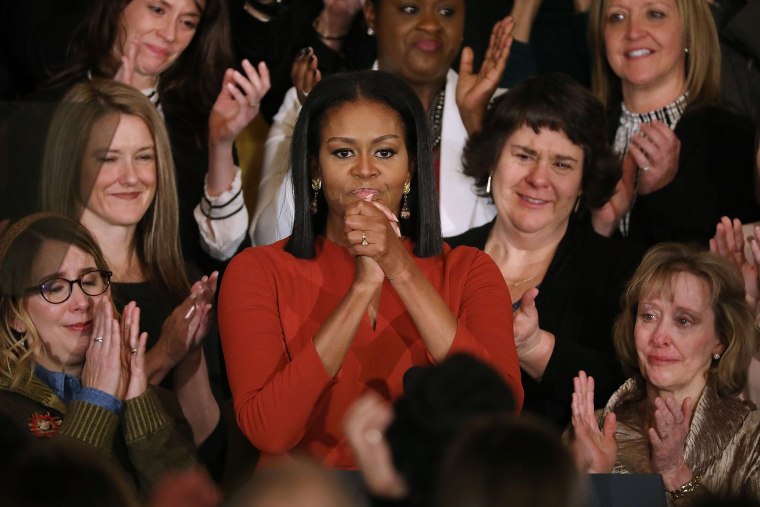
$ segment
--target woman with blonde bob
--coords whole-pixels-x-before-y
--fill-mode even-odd
[[[95,240],[84,227],[72,219],[53,213],[39,213],[24,218],[12,225],[0,239],[0,411],[31,439],[64,438],[115,459],[143,491],[149,491],[159,478],[169,470],[195,465],[196,460],[190,439],[192,435],[175,398],[167,391],[149,386],[145,368],[146,335],[139,333],[140,310],[133,301],[125,306],[119,322],[111,300],[109,268]]]
[[[112,270],[114,298],[118,309],[133,299],[144,309],[143,329],[148,332],[147,373],[151,384],[162,384],[175,392],[192,426],[196,444],[207,444],[199,450],[205,461],[213,460],[221,447],[221,438],[208,438],[221,430],[218,404],[213,395],[209,377],[218,374],[218,343],[209,342],[204,353],[204,338],[209,334],[211,307],[216,288],[217,273],[201,277],[191,288],[179,243],[178,206],[170,144],[164,124],[156,108],[136,89],[112,80],[94,79],[74,86],[67,94],[53,118],[44,157],[41,202],[43,209],[64,214],[81,222],[97,239]]]
[[[706,246],[714,231],[714,225],[723,214],[753,220],[760,218],[760,210],[753,194],[753,126],[750,120],[718,106],[720,87],[720,47],[708,2],[687,0],[594,0],[590,13],[589,34],[592,56],[592,90],[607,107],[611,129],[609,134],[615,150],[623,159],[623,177],[613,198],[593,216],[594,229],[609,236],[617,231],[646,246],[665,241],[697,242]]]
[[[744,388],[755,341],[754,319],[744,299],[743,281],[735,267],[717,255],[681,244],[660,244],[649,251],[632,280],[624,297],[624,308],[615,327],[615,345],[620,358],[631,377],[610,399],[605,409],[595,413],[589,400],[594,390],[593,379],[582,372],[575,378],[572,405],[576,458],[581,468],[592,473],[658,473],[662,475],[671,502],[686,497],[691,501],[703,496],[745,495],[760,500],[760,412],[750,403],[740,400],[737,395]]]

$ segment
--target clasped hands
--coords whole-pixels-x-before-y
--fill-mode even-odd
[[[140,311],[135,302],[131,302],[124,307],[120,323],[113,315],[114,309],[110,299],[104,298],[96,305],[93,323],[92,339],[87,350],[81,380],[83,386],[100,390],[120,400],[128,400],[139,396],[145,392],[148,383],[144,365],[147,333],[139,333]]]
[[[385,204],[377,201],[367,201],[359,200],[349,204],[346,208],[344,216],[344,232],[349,254],[356,258],[356,282],[368,282],[379,285],[387,278],[391,280],[401,275],[408,265],[409,258],[400,239],[400,231],[398,219]]]
[[[617,459],[616,417],[613,411],[607,414],[600,429],[594,410],[594,379],[581,371],[574,379],[574,391],[572,395],[572,424],[574,432],[573,451],[577,464],[581,470],[590,473],[610,473]],[[666,486],[672,489],[689,480],[682,478],[691,474],[684,460],[684,450],[693,411],[693,401],[688,397],[680,404],[672,397],[654,399],[654,406],[647,409],[653,411],[652,421],[653,426],[648,428],[647,434],[650,445],[650,458],[652,471],[663,476]]]

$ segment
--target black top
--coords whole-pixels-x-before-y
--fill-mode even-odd
[[[675,128],[675,133],[681,142],[678,172],[673,181],[658,191],[637,198],[630,217],[629,238],[647,247],[658,243],[668,241],[688,242],[706,246],[715,233],[716,225],[724,215],[748,223],[760,220],[760,208],[755,196],[755,179],[754,125],[747,119],[718,106],[706,106],[698,108],[688,108]],[[620,111],[619,106],[616,111],[611,111],[610,125],[612,138],[617,127]]]
[[[140,331],[148,332],[147,350],[151,348],[157,343],[164,320],[169,316],[176,306],[165,292],[160,291],[151,282],[123,283],[112,282],[111,287],[114,304],[120,313],[128,302],[135,301],[140,309]],[[225,423],[221,417],[218,424],[209,436],[198,447],[198,455],[214,477],[220,479],[223,469],[227,439]],[[203,346],[211,387],[217,401],[221,402],[224,383],[221,362],[218,328],[214,322],[208,336],[204,339]],[[173,391],[173,370],[166,375],[160,386]]]
[[[358,11],[342,45],[341,52],[336,52],[324,44],[312,27],[312,23],[324,7],[322,0],[278,1],[277,13],[269,22],[263,22],[248,14],[243,7],[247,0],[227,0],[230,13],[230,27],[237,62],[247,57],[254,65],[260,61],[266,61],[270,73],[271,87],[261,101],[260,112],[269,124],[277,112],[288,89],[292,86],[291,67],[298,52],[305,47],[312,47],[318,60],[318,67],[323,77],[336,72],[370,68],[375,57],[374,40],[365,33],[362,12]]]
[[[581,369],[595,378],[595,406],[600,409],[626,378],[615,356],[611,328],[620,309],[619,301],[625,285],[641,259],[642,253],[638,247],[598,235],[584,224],[571,220],[540,286],[536,302],[540,328],[555,335],[555,347],[541,380],[536,381],[522,370],[522,380],[525,393],[524,410],[535,414],[564,429],[570,421],[573,386],[572,379]],[[446,240],[451,246],[468,245],[483,249],[495,222],[491,222]]]

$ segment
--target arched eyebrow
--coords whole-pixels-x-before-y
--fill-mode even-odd
[[[526,153],[531,156],[538,156],[538,152],[534,149],[524,145],[516,144],[511,144],[512,147],[520,149]],[[577,159],[571,156],[562,154],[556,154],[553,158],[554,160],[563,161],[567,161],[578,162]]]
[[[567,155],[558,154],[553,158],[558,161],[564,161],[562,162],[568,161],[577,163],[579,161],[575,158]]]
[[[327,138],[326,142],[341,142],[351,144],[356,143],[356,139],[354,138],[338,136]],[[401,139],[401,136],[394,134],[386,134],[370,141],[374,144],[382,142],[388,140],[397,140]]]
[[[46,275],[39,280],[36,285],[40,285],[48,281],[53,279],[62,278],[67,279],[64,273],[59,271],[51,274]],[[95,266],[86,267],[81,269],[77,272],[77,277],[80,277],[86,273],[97,270],[99,270],[99,268]]]

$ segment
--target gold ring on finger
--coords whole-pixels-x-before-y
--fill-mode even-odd
[[[363,246],[367,246],[368,244],[367,238],[365,232],[362,233],[361,241],[361,245]]]

